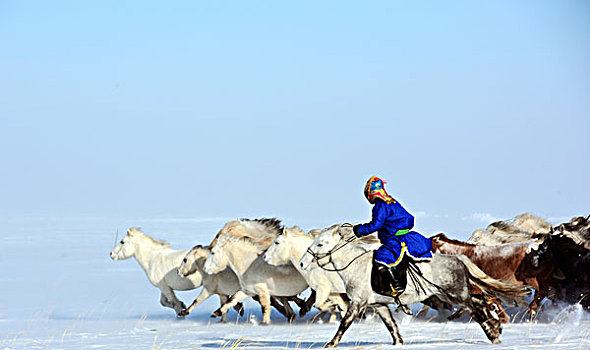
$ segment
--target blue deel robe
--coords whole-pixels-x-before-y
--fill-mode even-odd
[[[414,217],[410,214],[401,206],[399,202],[389,204],[377,199],[372,210],[372,220],[368,223],[360,225],[358,229],[358,236],[364,236],[377,231],[382,245],[376,252],[374,257],[377,262],[390,266],[395,266],[400,262],[404,254],[408,254],[415,259],[432,258],[432,241],[414,230],[402,235],[394,235],[401,230],[412,229],[414,225]]]

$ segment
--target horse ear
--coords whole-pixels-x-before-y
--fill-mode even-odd
[[[565,225],[563,224],[561,224],[558,229],[559,229],[559,230],[562,234],[565,230]]]
[[[128,230],[127,228],[127,235],[130,236],[131,236],[133,231],[132,231],[130,227]]]
[[[288,233],[288,231],[286,227],[282,227],[282,234],[286,236]]]

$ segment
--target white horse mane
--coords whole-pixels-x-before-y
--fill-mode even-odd
[[[372,234],[360,237],[351,242],[352,243],[366,249],[369,245],[381,244],[380,240],[377,238],[375,234]],[[344,226],[340,224],[335,224],[328,228],[321,231],[320,233],[332,230],[338,230],[340,235],[344,238],[348,238],[354,235],[353,231],[352,226]],[[344,233],[346,235],[341,235]]]
[[[222,241],[223,238],[228,239],[240,239],[252,244],[261,248],[267,248],[273,242],[276,237],[282,233],[283,227],[280,220],[273,218],[269,219],[264,218],[255,220],[245,219],[240,219],[226,223],[218,233],[208,248],[213,248],[217,243]]]
[[[171,245],[167,242],[163,240],[156,240],[151,237],[143,232],[140,227],[132,227],[127,230],[129,236],[137,235],[145,238],[157,245],[159,245],[165,248],[169,248]]]
[[[506,243],[523,242],[535,240],[547,234],[551,231],[552,227],[547,221],[530,213],[524,213],[504,221],[497,221],[492,223],[485,229],[481,229],[474,231],[472,235],[466,242],[485,245],[494,245]]]

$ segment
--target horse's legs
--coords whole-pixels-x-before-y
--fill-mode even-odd
[[[456,312],[455,312],[449,316],[448,316],[447,320],[450,321],[454,320],[458,318],[463,315],[466,311],[465,308],[460,307]]]
[[[167,299],[163,292],[161,293],[160,304],[165,307],[173,308],[173,304]]]
[[[339,317],[344,317],[345,314],[347,309],[348,309],[348,305],[347,298],[343,298],[342,294],[338,293],[335,293],[330,295],[328,299],[331,305],[332,305],[332,309],[330,318],[329,322],[334,321],[337,313],[341,316]]]
[[[316,290],[316,297],[314,305],[319,309],[322,311],[329,311],[331,307],[330,303],[328,302],[328,298],[330,294],[330,288],[328,287],[322,286]]]
[[[168,299],[167,300],[169,304],[168,308],[169,307],[170,307],[174,309],[177,315],[177,316],[181,317],[180,314],[186,307],[183,302],[178,299],[171,288],[166,286],[167,287],[161,287],[160,289],[162,294],[161,299],[161,304],[164,305],[162,302],[162,298]]]
[[[289,304],[289,299],[286,297],[275,297],[283,304],[285,312],[284,316],[289,320],[289,322],[293,321],[295,319],[296,315],[294,311]]]
[[[305,316],[306,313],[309,312],[316,301],[316,291],[312,289],[311,288],[311,293],[310,295],[303,305],[301,306],[297,304],[300,308],[299,316],[301,317]]]
[[[244,300],[250,296],[244,292],[240,290],[240,291],[236,292],[226,303],[212,313],[211,317],[220,317],[224,314],[228,312],[228,310],[236,305],[240,302]]]
[[[327,313],[326,311],[321,311],[319,312],[311,318],[311,322],[313,323],[317,321],[317,320],[321,320]]]
[[[485,298],[491,313],[494,313],[500,321],[500,322],[504,324],[509,322],[510,321],[510,317],[509,316],[505,311],[500,303],[497,298],[491,297],[483,297]]]
[[[223,305],[228,302],[229,297],[226,295],[219,295],[220,303],[222,305]],[[224,313],[221,317],[220,323],[227,323],[227,313]]]
[[[340,310],[340,316],[343,318],[349,306],[350,302],[350,301],[346,293],[341,293],[337,296],[336,301],[337,299],[337,305],[339,306]]]
[[[502,341],[498,340],[502,330],[500,321],[492,316],[487,306],[487,304],[484,298],[478,299],[479,298],[470,297],[471,301],[470,305],[467,309],[469,310],[472,317],[481,327],[484,332],[490,341],[495,344],[498,344]]]
[[[287,312],[281,303],[279,303],[276,297],[271,296],[270,299],[270,303],[272,307],[273,307],[280,313],[284,316],[287,317]],[[260,303],[260,300],[258,296],[254,296],[253,298],[258,302]],[[262,308],[262,303],[261,306]]]
[[[534,290],[534,295],[533,299],[529,305],[530,320],[533,321],[537,313],[542,300],[548,295],[545,291],[544,287],[540,286],[539,285],[539,289]]]
[[[289,300],[295,302],[295,303],[300,309],[300,317],[303,317],[311,308],[313,304],[313,303],[309,304],[309,297],[308,300],[304,300],[295,295],[287,297]]]
[[[447,310],[452,310],[452,305],[449,303],[442,300],[438,296],[433,295],[422,301],[425,306],[420,310],[419,314],[424,311],[426,313],[428,312],[427,308],[429,307],[438,312],[437,318],[444,319]],[[456,312],[447,319],[460,316],[463,311],[461,309]],[[457,313],[461,311],[461,313]]]
[[[240,302],[233,306],[234,310],[238,313],[239,316],[243,316],[244,314],[244,305]],[[228,297],[229,299],[229,296],[225,296]]]
[[[199,295],[195,299],[189,307],[182,311],[180,312],[178,316],[183,317],[187,316],[191,313],[193,309],[212,295],[207,288],[202,288],[202,289]]]
[[[254,287],[256,292],[259,297],[263,313],[262,318],[262,324],[266,325],[270,324],[270,315],[271,311],[270,295],[266,286],[267,285],[259,284]]]
[[[335,335],[330,342],[325,345],[325,347],[336,347],[339,343],[342,337],[345,332],[350,326],[357,316],[359,311],[359,307],[356,303],[352,302],[351,303],[346,313],[346,314],[341,320],[338,330]]]
[[[399,344],[403,344],[403,340],[400,334],[396,323],[391,314],[390,308],[386,305],[379,305],[374,307],[377,313],[386,326],[391,335],[393,339],[393,345]]]
[[[416,318],[419,318],[426,317],[427,314],[430,307],[424,304],[417,314],[416,313]]]

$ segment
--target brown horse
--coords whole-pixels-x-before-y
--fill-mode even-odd
[[[492,246],[486,246],[473,244],[457,240],[451,239],[442,233],[431,237],[434,252],[452,255],[465,255],[475,264],[487,274],[493,278],[517,284],[527,284],[533,287],[537,291],[532,302],[529,306],[530,310],[537,310],[539,303],[545,296],[538,292],[539,288],[536,278],[528,278],[520,281],[515,275],[515,272],[527,253],[531,248],[531,243],[526,242],[503,244]],[[497,311],[502,322],[505,323],[509,321],[509,317],[496,299],[492,298],[487,300],[497,306]],[[483,294],[478,290],[473,290],[471,294]]]

